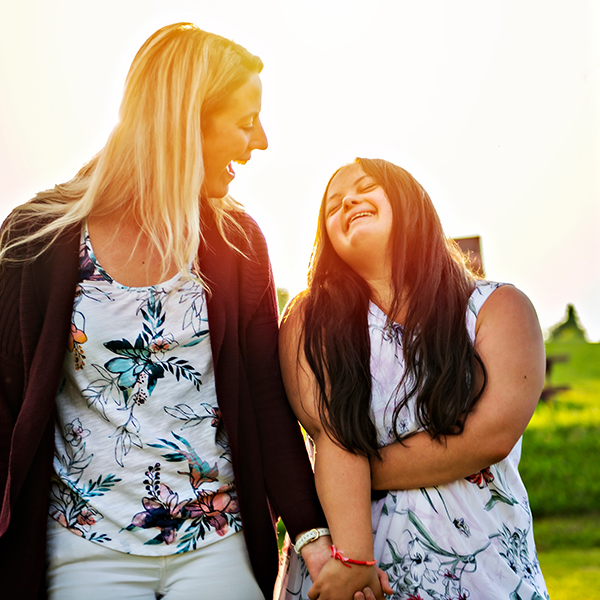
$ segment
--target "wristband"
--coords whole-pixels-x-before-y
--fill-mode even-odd
[[[295,552],[299,555],[301,551],[304,546],[315,541],[321,537],[321,536],[330,535],[330,530],[327,528],[315,528],[307,532],[300,536],[300,537],[294,545]]]
[[[356,560],[349,558],[345,557],[341,551],[338,551],[333,544],[330,548],[332,558],[340,560],[344,566],[351,568],[351,564],[361,565],[368,566],[374,566],[377,562],[376,560],[368,561],[364,561]]]

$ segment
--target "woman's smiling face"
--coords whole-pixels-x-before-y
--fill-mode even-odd
[[[232,94],[222,109],[208,117],[203,130],[203,158],[205,171],[202,192],[205,197],[223,198],[228,192],[229,185],[235,176],[231,162],[246,163],[250,158],[252,150],[259,149],[264,150],[269,145],[259,117],[261,107],[262,87],[259,75],[254,72],[248,80]]]
[[[367,175],[359,164],[353,164],[341,169],[332,179],[328,187],[325,199],[324,214],[325,229],[334,249],[341,259],[365,279],[369,279],[369,274],[381,269],[389,255],[389,244],[393,222],[392,207],[382,187],[371,177]]]

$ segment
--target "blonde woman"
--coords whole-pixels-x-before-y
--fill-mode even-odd
[[[277,546],[272,519],[280,514],[294,540],[307,530],[326,526],[296,421],[286,401],[278,365],[276,297],[264,238],[254,221],[227,194],[235,174],[231,163],[246,163],[254,151],[268,148],[261,122],[261,60],[237,44],[184,22],[160,29],[147,40],[134,59],[127,78],[119,121],[103,149],[70,181],[15,209],[3,226],[0,241],[0,456],[2,495],[0,522],[0,567],[4,596],[17,598],[114,599],[270,598],[277,570]],[[311,543],[305,538],[302,553],[316,577],[328,537]]]

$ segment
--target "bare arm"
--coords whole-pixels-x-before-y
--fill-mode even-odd
[[[339,550],[352,559],[368,561],[373,559],[373,546],[370,501],[370,467],[367,459],[344,450],[332,441],[324,431],[318,415],[316,385],[311,371],[299,346],[302,322],[297,308],[289,314],[280,329],[280,361],[286,392],[296,416],[314,440],[316,449],[315,477],[318,494],[329,525],[333,542]],[[368,586],[375,591],[376,598],[383,598],[375,567],[356,565],[349,568],[337,560],[329,558],[315,579],[309,595],[312,600],[350,600],[355,592]]]
[[[382,449],[383,462],[372,460],[372,488],[377,489],[411,489],[445,484],[473,474],[506,457],[522,435],[536,407],[543,385],[545,369],[545,359],[543,339],[535,310],[526,296],[514,287],[506,285],[495,290],[483,305],[477,318],[475,348],[486,366],[488,379],[485,391],[468,417],[463,434],[447,437],[440,442],[432,440],[425,431],[408,439],[403,447],[399,442]]]

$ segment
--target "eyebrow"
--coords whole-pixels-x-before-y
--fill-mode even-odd
[[[344,194],[336,192],[328,196],[326,203],[326,206],[332,200],[342,196]],[[364,179],[368,178],[370,176],[366,175],[363,175],[359,177],[359,178],[355,180],[353,184],[355,187]]]
[[[259,116],[260,112],[253,111],[244,115],[239,118],[239,122],[245,121],[249,119],[255,120],[254,119]]]

